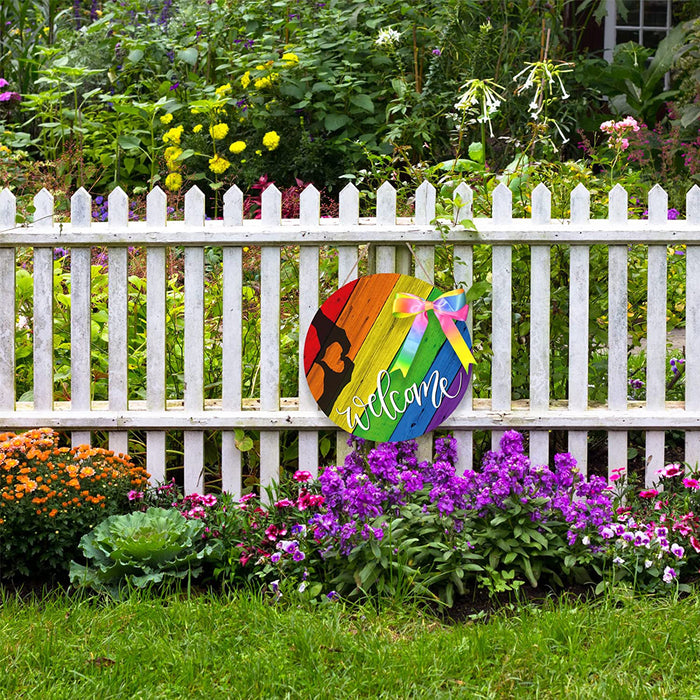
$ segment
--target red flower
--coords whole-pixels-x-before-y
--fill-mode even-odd
[[[640,498],[652,498],[658,495],[659,491],[655,489],[649,489],[640,492],[639,495]]]

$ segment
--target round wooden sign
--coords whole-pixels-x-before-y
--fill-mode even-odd
[[[356,436],[376,441],[399,441],[414,438],[434,430],[454,411],[467,390],[472,370],[471,340],[466,324],[467,305],[462,290],[456,290],[445,294],[428,283],[409,276],[397,274],[373,274],[350,282],[329,297],[316,314],[308,330],[304,350],[305,373],[312,394],[325,414],[342,429]]]

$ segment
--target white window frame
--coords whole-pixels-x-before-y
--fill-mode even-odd
[[[667,35],[672,26],[672,0],[666,0],[667,8],[666,26],[648,26],[644,24],[644,6],[645,0],[640,0],[640,14],[639,21],[636,25],[622,24],[618,24],[616,0],[606,0],[607,4],[604,31],[604,57],[608,62],[612,62],[614,49],[617,44],[617,33],[618,29],[629,30],[637,30],[639,33],[639,43],[643,44],[644,31],[656,31],[665,30]]]

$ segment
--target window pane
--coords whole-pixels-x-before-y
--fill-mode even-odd
[[[643,35],[643,39],[642,43],[646,48],[655,49],[657,48],[661,40],[666,37],[666,30],[644,30]]]
[[[620,44],[632,41],[640,44],[640,30],[617,30],[617,43]]]
[[[667,20],[669,3],[665,0],[645,0],[643,7],[643,25],[649,27],[667,27]]]
[[[623,4],[627,11],[626,17],[618,12],[617,25],[620,26],[640,26],[640,6],[641,0],[624,0]]]

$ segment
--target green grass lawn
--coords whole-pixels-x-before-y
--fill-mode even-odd
[[[606,598],[593,603],[553,602],[540,608],[527,607],[492,617],[490,621],[446,624],[414,608],[374,610],[333,604],[317,610],[292,606],[275,606],[243,595],[226,598],[133,598],[121,603],[68,600],[60,596],[23,603],[6,596],[0,611],[0,698],[425,698],[700,698],[700,595],[683,600]]]

